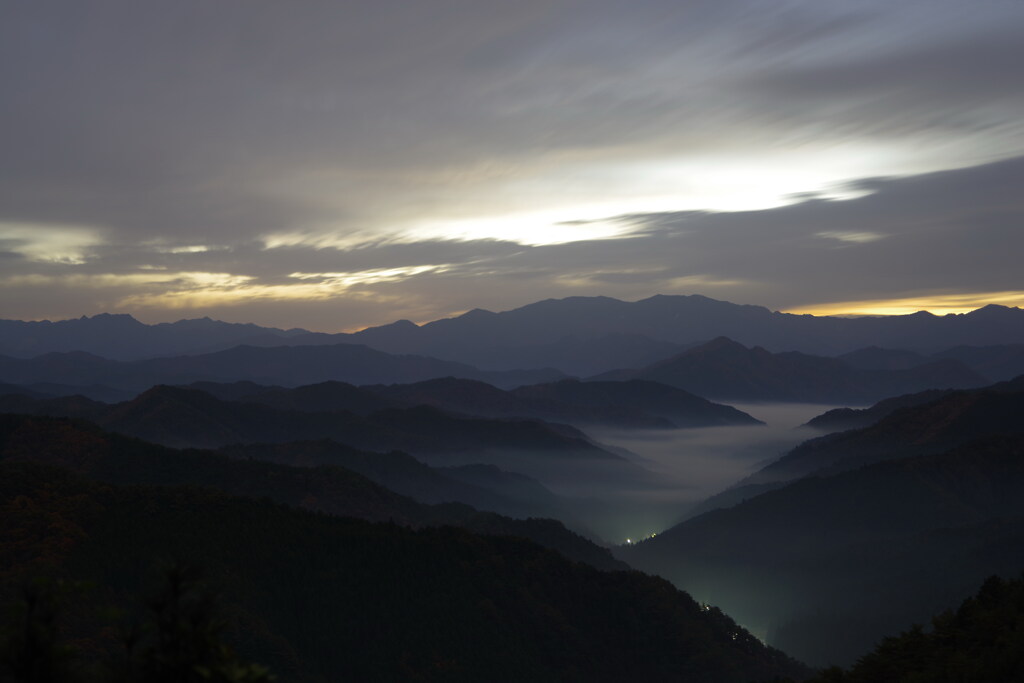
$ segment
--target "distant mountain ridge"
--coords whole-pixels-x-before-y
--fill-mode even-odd
[[[148,325],[127,314],[105,314],[58,321],[32,321],[0,320],[0,355],[28,358],[47,353],[81,351],[112,359],[130,360],[198,352],[223,345],[235,346],[252,339],[273,340],[275,344],[286,344],[289,338],[309,332],[301,329],[284,329],[264,327],[250,323],[229,323],[205,318],[180,320],[176,322]]]
[[[114,361],[85,352],[51,353],[29,359],[23,359],[0,356],[0,382],[24,385],[47,383],[80,387],[97,386],[136,393],[158,384],[187,384],[204,381],[227,383],[244,380],[261,384],[291,386],[334,380],[357,384],[407,383],[448,376],[475,379],[506,387],[561,379],[565,375],[553,369],[513,371],[483,371],[465,364],[420,356],[391,354],[355,344],[335,344],[327,346],[290,346],[268,347],[238,346],[227,350],[200,355],[165,357],[134,361]]]
[[[538,350],[546,345],[594,343],[620,335],[633,335],[633,344],[639,345],[637,339],[687,346],[724,335],[746,345],[759,345],[771,350],[833,355],[872,345],[933,352],[956,345],[983,346],[1024,342],[1024,309],[990,305],[969,313],[937,316],[924,312],[901,316],[846,318],[779,313],[760,306],[734,304],[698,295],[680,296],[657,295],[631,303],[607,297],[576,297],[546,300],[498,313],[477,309],[456,317],[416,326],[408,322],[371,328],[349,335],[352,340],[393,353],[419,353],[445,359],[457,359],[489,369],[509,369],[509,348]],[[534,364],[561,367],[539,352]],[[577,369],[559,368],[577,374]]]
[[[489,370],[507,370],[526,367],[554,367],[570,375],[591,375],[616,368],[643,366],[688,346],[722,336],[775,351],[795,351],[823,355],[835,355],[874,346],[930,353],[957,346],[1024,345],[1024,310],[992,305],[964,314],[937,316],[924,312],[901,316],[848,318],[781,313],[759,306],[734,304],[698,295],[680,296],[658,295],[631,303],[607,297],[575,297],[545,300],[500,313],[476,309],[455,317],[418,325],[405,320],[352,333],[329,334],[224,323],[203,319],[147,326],[126,315],[107,315],[57,322],[0,321],[0,354],[26,358],[48,352],[79,350],[118,360],[209,352],[243,344],[261,346],[357,343],[388,353],[422,355],[470,364]]]
[[[869,403],[889,396],[934,388],[968,388],[984,385],[987,380],[958,361],[946,359],[899,369],[862,369],[841,359],[815,356],[799,352],[772,353],[761,347],[748,348],[726,337],[720,337],[705,344],[688,350],[639,370],[621,370],[603,374],[592,379],[617,380],[646,380],[664,383],[705,397],[723,400],[778,401],[821,403]]]
[[[335,381],[358,385],[409,384],[448,377],[483,382],[505,389],[565,380],[563,373],[551,368],[499,371],[484,371],[470,365],[423,356],[391,354],[353,343],[325,345],[265,347],[242,346],[207,354],[158,358],[136,361],[114,361],[84,352],[50,353],[29,360],[0,356],[0,383],[22,386],[35,393],[81,394],[105,401],[124,399],[157,384],[186,385],[201,382],[228,384],[241,381],[289,387]],[[930,389],[977,387],[991,381],[955,358],[925,358],[922,363],[888,370],[884,361],[873,360],[868,364],[883,364],[881,368],[859,367],[844,359],[822,357],[796,352],[772,353],[761,347],[749,348],[723,336],[640,369],[617,370],[590,377],[586,386],[563,384],[559,401],[566,403],[568,386],[575,386],[574,401],[585,391],[595,395],[573,408],[578,417],[586,407],[596,419],[600,409],[593,402],[599,390],[595,382],[637,380],[659,382],[704,398],[723,400],[784,401],[868,404],[886,397]],[[864,353],[854,357],[854,363],[864,364]],[[525,398],[503,397],[506,403]],[[891,355],[887,350],[870,354]],[[629,417],[620,411],[617,419]]]

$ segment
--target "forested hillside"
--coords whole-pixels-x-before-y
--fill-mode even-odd
[[[120,486],[86,481],[65,471],[31,463],[0,463],[0,567],[0,601],[8,612],[16,603],[22,582],[39,576],[89,581],[94,587],[61,618],[63,641],[85,664],[119,647],[116,625],[103,617],[103,605],[130,606],[166,561],[202,567],[229,607],[225,637],[243,658],[268,666],[281,680],[564,681],[747,681],[802,674],[804,670],[780,652],[767,648],[714,608],[708,610],[665,581],[633,572],[605,572],[577,563],[521,538],[479,535],[451,527],[418,529],[305,512],[270,502],[193,488]]]

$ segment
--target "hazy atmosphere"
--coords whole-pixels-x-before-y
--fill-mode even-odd
[[[352,330],[405,317],[420,323],[478,307],[501,311],[548,297],[601,294],[631,300],[651,295],[694,293],[781,310],[823,313],[965,311],[990,302],[1019,305],[1024,127],[1021,117],[1024,5],[1015,1],[951,2],[707,2],[457,1],[284,4],[267,0],[30,2],[1,1],[0,84],[3,151],[0,159],[0,318],[57,319],[107,311],[131,313],[147,322],[202,316],[329,331]]]
[[[591,429],[592,435],[602,443],[627,449],[640,464],[657,474],[657,485],[629,487],[628,483],[604,498],[604,504],[616,512],[605,521],[604,532],[618,542],[635,541],[660,532],[683,519],[696,504],[730,487],[806,439],[821,435],[817,430],[798,428],[813,417],[835,406],[774,403],[770,404],[734,404],[738,408],[763,421],[764,425],[720,427],[707,427],[700,429],[654,430]]]
[[[137,682],[509,681],[823,683],[1024,680],[1024,0],[518,0],[0,0],[0,681]]]

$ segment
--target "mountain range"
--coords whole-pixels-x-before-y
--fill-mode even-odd
[[[223,399],[264,404],[282,409],[318,412],[344,410],[363,415],[388,408],[408,408],[425,405],[452,413],[494,418],[528,418],[584,425],[595,424],[625,428],[687,428],[721,425],[753,425],[761,422],[730,406],[716,404],[682,390],[654,382],[637,381],[619,382],[582,382],[570,379],[503,390],[480,381],[450,377],[444,377],[410,384],[368,385],[357,387],[346,383],[331,381],[294,388],[264,387],[248,382],[228,384],[194,383],[191,387],[206,391]]]
[[[0,382],[22,386],[35,393],[83,394],[97,399],[124,399],[157,384],[230,383],[245,381],[263,385],[297,386],[332,380],[358,385],[412,384],[445,377],[477,381],[520,392],[514,398],[492,394],[485,398],[481,384],[476,384],[478,397],[498,414],[509,415],[520,409],[532,415],[543,401],[561,404],[567,419],[598,421],[608,418],[617,422],[641,421],[633,426],[658,426],[646,416],[633,415],[607,394],[641,386],[620,384],[628,379],[656,382],[703,397],[727,400],[869,404],[885,397],[933,388],[964,388],[982,385],[990,381],[955,358],[944,358],[909,367],[861,367],[843,359],[815,356],[798,352],[772,353],[761,347],[749,348],[722,336],[640,369],[619,369],[588,378],[587,384],[602,382],[601,387],[568,383],[551,384],[566,377],[555,369],[481,371],[469,365],[422,356],[394,355],[355,344],[265,347],[241,346],[208,354],[129,361],[113,361],[82,352],[50,353],[27,360],[0,356]],[[442,401],[435,386],[434,400],[460,411],[476,401],[458,395],[471,385],[464,384]],[[533,407],[523,405],[528,392],[520,386],[551,383],[546,398],[537,387],[528,391]],[[688,417],[661,415],[670,424],[689,421]],[[614,400],[620,405],[614,414],[605,409]]]
[[[108,405],[79,396],[39,399],[15,395],[0,396],[0,411],[88,419],[102,428],[172,447],[214,448],[232,445],[234,453],[282,462],[283,447],[273,455],[256,445],[294,444],[286,448],[294,462],[337,464],[355,468],[385,485],[394,485],[426,502],[457,501],[511,514],[555,516],[581,531],[606,536],[617,511],[606,496],[623,486],[645,488],[657,483],[657,476],[637,462],[633,454],[598,444],[573,426],[521,418],[490,418],[453,414],[427,405],[389,406],[359,414],[345,410],[332,410],[328,400],[321,410],[304,410],[252,402],[223,400],[201,390],[160,385],[126,402]],[[355,387],[329,384],[311,387],[314,396],[336,388],[344,395]],[[368,462],[365,457],[343,455],[345,448],[388,455]],[[270,391],[279,397],[292,391],[301,403],[309,395],[302,389]],[[405,460],[410,455],[433,468],[425,471]],[[322,446],[327,439],[335,446]]]
[[[760,345],[769,349],[833,355],[872,345],[932,352],[958,345],[1024,344],[1024,311],[992,304],[967,314],[936,316],[926,312],[898,316],[847,318],[780,313],[758,306],[732,304],[697,295],[677,296],[658,295],[635,302],[626,302],[606,297],[575,297],[545,300],[500,313],[475,309],[459,316],[419,325],[403,321],[350,334],[350,340],[392,353],[415,353],[446,359],[456,359],[490,369],[509,369],[513,367],[558,366],[540,353],[545,347],[563,353],[568,346],[621,348],[624,334],[633,348],[641,348],[640,339],[686,346],[724,335],[747,345]],[[575,367],[570,369],[573,374],[592,374]],[[532,362],[523,365],[523,354],[531,354]],[[653,352],[655,347],[649,344],[644,351]]]
[[[83,578],[100,587],[95,602],[122,606],[155,556],[201,561],[229,588],[235,642],[251,658],[262,651],[286,680],[475,680],[498,670],[515,680],[756,680],[808,674],[708,604],[719,604],[763,640],[815,665],[850,664],[879,640],[956,604],[992,574],[1017,575],[1024,559],[1024,311],[992,305],[964,315],[834,318],[786,314],[699,297],[655,297],[632,303],[594,296],[544,301],[500,314],[480,310],[420,325],[405,321],[349,334],[327,334],[198,320],[150,326],[119,314],[52,323],[0,323],[0,606],[16,599],[15,577]],[[714,401],[829,403],[870,407],[830,410],[778,443],[813,437],[784,453],[767,452],[776,414],[793,406],[764,406],[765,427],[752,415]],[[74,642],[102,650],[102,630],[74,606],[68,633]],[[632,537],[652,519],[658,534],[608,553],[587,539]],[[726,479],[736,483],[683,516],[707,483]],[[673,582],[620,571],[625,563]],[[748,436],[763,450],[743,451]]]
[[[226,637],[246,658],[266,665],[285,680],[453,680],[525,680],[618,680],[637,673],[647,680],[741,681],[807,674],[806,668],[777,651],[764,646],[718,610],[705,608],[661,579],[619,570],[605,552],[547,520],[514,521],[462,512],[462,522],[482,529],[422,526],[423,509],[338,468],[299,468],[228,458],[203,451],[175,451],[110,434],[66,420],[0,415],[0,505],[5,543],[0,544],[0,604],[27,616],[0,629],[1,667],[23,652],[39,665],[49,656],[92,662],[119,644],[110,616],[127,612],[129,596],[143,594],[162,557],[184,566],[202,565],[208,582],[224,592]],[[36,586],[79,586],[70,580],[89,580],[91,588],[69,604],[48,593],[44,618],[18,598],[40,594],[21,588],[31,578]],[[409,512],[420,521],[415,528],[334,515],[337,502],[362,515]],[[47,646],[27,651],[19,635],[29,631]],[[533,533],[545,544],[564,545],[557,552],[522,537]],[[574,562],[559,553],[583,554]]]
[[[0,356],[0,381],[11,384],[26,385],[42,392],[93,393],[90,388],[98,388],[108,394],[113,391],[124,399],[158,384],[186,384],[203,381],[223,383],[250,381],[262,384],[295,386],[331,380],[343,381],[355,384],[406,383],[447,376],[469,378],[509,387],[564,378],[562,373],[550,369],[497,372],[485,372],[464,364],[419,356],[387,354],[362,345],[335,344],[328,346],[284,346],[263,348],[242,345],[209,354],[167,357],[136,361],[114,361],[80,351],[50,353],[27,359]]]
[[[126,402],[108,405],[78,398],[39,400],[10,396],[4,398],[4,408],[18,412],[86,418],[107,429],[174,447],[216,447],[238,443],[278,443],[290,441],[329,438],[353,447],[378,451],[403,450],[414,453],[453,453],[463,451],[510,450],[549,453],[556,457],[619,460],[617,456],[596,446],[581,432],[565,425],[554,425],[534,420],[501,420],[458,416],[423,405],[409,408],[388,408],[363,415],[342,411],[301,411],[281,409],[258,403],[224,401],[199,390],[159,385]]]
[[[418,325],[406,320],[353,333],[329,334],[225,323],[202,318],[148,326],[126,315],[108,315],[54,322],[0,321],[0,354],[26,358],[50,352],[83,351],[111,359],[134,360],[163,356],[204,354],[245,344],[254,346],[362,344],[391,354],[415,354],[468,364],[488,370],[512,370],[520,368],[554,368],[573,376],[589,376],[618,368],[644,366],[691,346],[723,335],[747,346],[761,346],[772,351],[797,351],[820,355],[835,355],[873,346],[930,354],[959,346],[978,347],[1004,345],[1002,361],[978,360],[996,372],[1000,364],[1019,368],[1024,358],[1024,310],[992,305],[968,313],[937,316],[924,312],[899,316],[847,318],[779,313],[760,306],[740,305],[699,296],[656,296],[630,303],[606,297],[576,297],[538,302],[499,313],[476,309],[455,317]],[[1009,370],[1009,375],[985,377],[996,381],[1021,372]]]
[[[939,452],[975,438],[991,436],[1024,434],[1024,428],[1017,417],[1024,391],[1024,375],[1015,379],[972,390],[930,390],[889,398],[863,409],[841,408],[829,410],[805,423],[809,438],[723,491],[700,503],[691,510],[691,516],[723,507],[728,507],[759,494],[779,488],[789,481],[808,476],[825,476],[879,461]],[[813,436],[822,432],[833,432],[822,436]]]
[[[457,475],[449,477],[404,455],[368,453],[327,442],[248,446],[241,445],[218,451],[195,449],[174,449],[108,432],[81,420],[0,414],[0,462],[25,462],[62,467],[90,479],[117,484],[140,484],[170,486],[203,486],[239,496],[270,499],[299,508],[375,522],[391,522],[413,527],[451,525],[492,533],[530,537],[572,558],[603,569],[626,569],[626,565],[613,559],[609,552],[580,537],[552,519],[516,519],[480,512],[468,505],[426,504],[378,484],[378,480],[417,482],[419,491],[443,492],[446,486],[453,493],[500,503],[501,494],[460,481]],[[534,488],[533,495],[554,508],[558,499],[533,482],[524,482]],[[364,476],[359,470],[368,471],[375,476]]]
[[[840,358],[831,358],[796,352],[772,353],[761,347],[748,348],[726,337],[719,338],[638,370],[618,370],[600,375],[594,379],[623,381],[636,379],[660,382],[707,397],[724,400],[865,404],[893,395],[937,387],[975,387],[986,383],[986,379],[954,359],[945,359],[905,368],[860,368]]]
[[[931,392],[916,396],[921,402],[913,402],[905,398],[882,403],[883,409],[901,401],[903,405],[885,413],[876,406],[873,410],[880,416],[878,421],[861,428],[827,435],[806,441],[746,480],[753,483],[765,481],[785,481],[812,474],[826,476],[832,473],[850,470],[879,461],[938,452],[978,438],[1001,435],[1024,435],[1024,376],[1014,380],[975,390],[941,392],[931,400],[924,400]]]

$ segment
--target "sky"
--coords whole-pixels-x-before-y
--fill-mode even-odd
[[[54,320],[106,312],[129,313],[148,323],[198,317],[327,331],[354,330],[403,318],[423,322],[477,308],[502,311],[546,298],[604,295],[633,301],[656,294],[696,294],[787,311],[829,314],[960,312],[989,303],[1024,306],[1024,196],[1024,2],[1017,0],[790,1],[786,0],[296,0],[0,0],[0,318]]]

